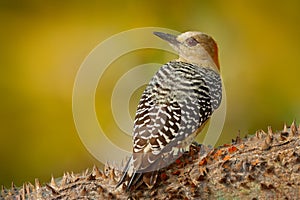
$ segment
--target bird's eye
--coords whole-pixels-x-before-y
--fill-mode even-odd
[[[187,39],[186,40],[186,44],[187,42],[188,46],[195,46],[199,43],[195,38],[191,37]]]

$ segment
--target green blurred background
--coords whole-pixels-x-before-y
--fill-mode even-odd
[[[137,1],[67,1],[51,0],[39,1],[1,0],[0,5],[0,134],[0,184],[9,187],[12,181],[18,186],[26,181],[33,182],[37,176],[42,182],[48,182],[51,175],[58,178],[65,171],[80,172],[94,164],[101,165],[87,151],[81,142],[75,128],[72,116],[72,91],[76,73],[84,59],[95,46],[112,35],[132,28],[154,26],[169,28],[182,32],[189,30],[196,30],[208,33],[216,39],[219,45],[223,79],[227,90],[227,113],[224,130],[218,144],[229,143],[240,129],[242,135],[254,133],[258,129],[266,129],[269,124],[276,130],[280,130],[284,122],[289,123],[300,116],[300,98],[299,85],[300,61],[299,57],[300,47],[300,1],[242,1],[238,0],[226,1]],[[168,56],[162,56],[162,51],[145,50],[129,56],[142,63],[156,61],[162,63],[168,61]],[[102,102],[102,97],[110,97],[112,85],[108,85],[97,92],[97,110],[109,111]],[[133,114],[141,89],[136,94],[130,109]]]

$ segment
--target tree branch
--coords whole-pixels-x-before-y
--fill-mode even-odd
[[[59,181],[55,181],[52,176],[51,182],[42,186],[36,178],[35,185],[26,182],[22,187],[16,188],[13,184],[11,189],[6,189],[2,186],[0,198],[7,199],[121,199],[213,199],[217,198],[230,199],[234,198],[253,199],[280,199],[287,198],[292,199],[297,198],[300,194],[300,141],[299,136],[300,130],[300,126],[297,128],[293,122],[290,128],[284,127],[284,131],[274,133],[269,126],[267,134],[261,130],[256,132],[254,136],[242,139],[238,137],[229,145],[224,145],[215,149],[209,148],[203,145],[191,145],[189,153],[184,154],[181,158],[167,168],[160,170],[159,177],[154,187],[150,189],[143,185],[136,190],[126,193],[123,187],[115,189],[115,185],[120,177],[120,172],[116,171],[115,168],[106,165],[103,171],[98,170],[95,166],[91,171],[87,170],[81,174],[66,173]]]

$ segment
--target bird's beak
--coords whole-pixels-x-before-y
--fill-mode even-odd
[[[153,34],[170,43],[172,45],[177,46],[181,43],[177,40],[177,36],[171,34],[159,32],[153,32]]]

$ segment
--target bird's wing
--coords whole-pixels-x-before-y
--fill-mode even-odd
[[[133,186],[138,187],[141,179],[150,187],[154,185],[156,180],[158,170],[174,162],[181,154],[180,150],[191,143],[195,136],[199,132],[210,117],[214,109],[218,107],[221,100],[221,82],[218,74],[212,71],[187,63],[174,61],[162,66],[160,70],[156,73],[145,90],[142,96],[137,109],[134,125],[133,138],[133,154],[118,185],[125,181],[126,174],[129,174],[130,178],[127,187],[127,191]],[[129,169],[132,169],[132,174],[129,173]]]
[[[147,105],[149,101],[145,98],[142,98],[139,105],[140,109],[136,116],[135,124],[134,129],[134,136],[133,153],[134,165],[137,170],[144,172],[158,170],[152,167],[159,166],[154,164],[159,156],[162,158],[162,149],[166,150],[167,147],[171,147],[170,144],[175,138],[179,132],[181,119],[181,110],[179,105],[176,101],[172,101],[167,104],[161,104]]]
[[[182,67],[178,68],[168,65],[164,65],[153,78],[144,92],[139,103],[137,110],[134,127],[133,143],[133,161],[135,170],[142,173],[157,170],[170,164],[176,160],[180,155],[179,148],[187,138],[198,130],[201,125],[210,117],[211,111],[210,96],[203,93],[207,90],[205,82],[202,81],[201,76],[195,79],[195,74],[187,75],[188,71],[192,73],[190,69],[186,70]],[[199,94],[199,87],[203,90]],[[204,104],[204,100],[209,103]]]

